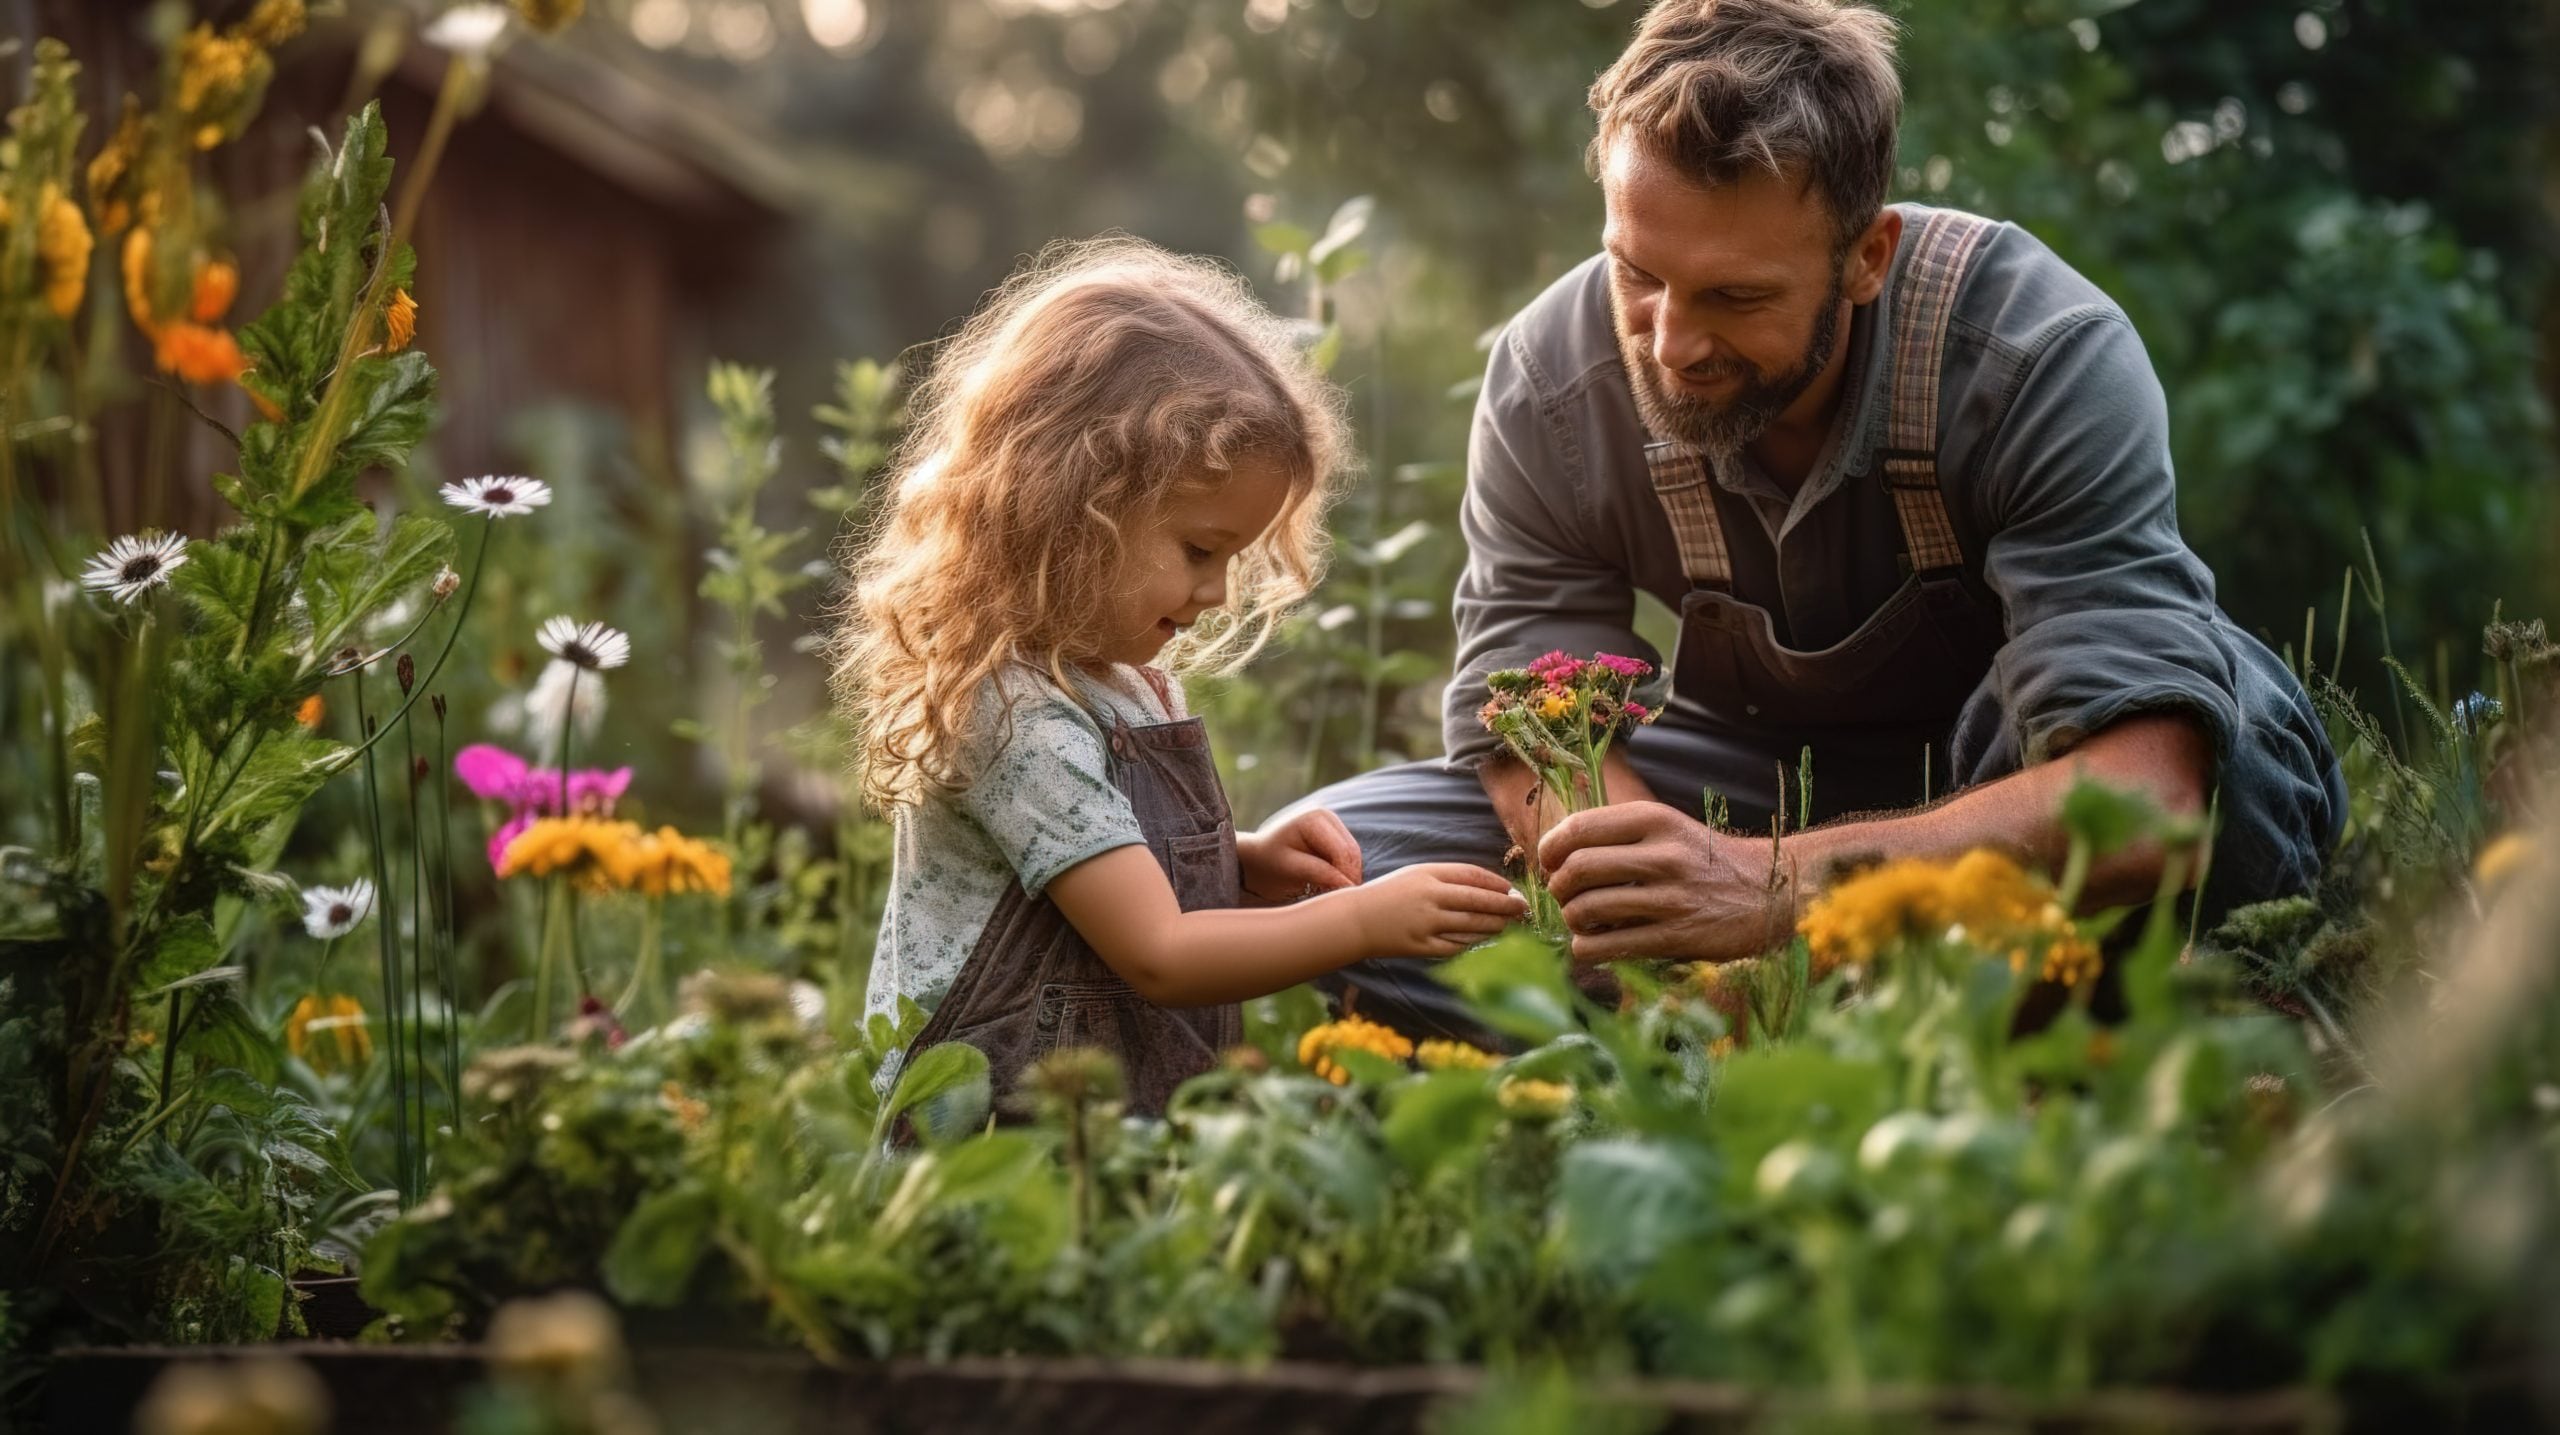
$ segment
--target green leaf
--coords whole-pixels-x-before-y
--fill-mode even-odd
[[[425,437],[433,417],[437,375],[423,353],[413,350],[384,359],[363,360],[357,372],[362,393],[335,458],[351,472],[370,466],[397,467],[406,461],[413,447]]]
[[[708,1242],[716,1212],[714,1193],[702,1185],[689,1182],[645,1196],[617,1230],[601,1268],[608,1290],[618,1299],[634,1305],[672,1306],[683,1297]]]
[[[237,527],[213,540],[190,543],[187,563],[170,576],[171,588],[198,620],[190,640],[204,648],[227,649],[246,627],[257,596],[258,564],[246,547],[259,539],[258,529]]]
[[[1566,957],[1529,930],[1517,928],[1490,942],[1431,968],[1431,976],[1467,998],[1477,1016],[1495,1031],[1534,1043],[1545,1042],[1575,1027],[1573,996],[1564,977]]]
[[[965,1134],[983,1121],[992,1099],[988,1062],[983,1052],[964,1042],[944,1042],[913,1055],[878,1118],[879,1134],[883,1136],[901,1115],[909,1116],[919,1136],[929,1144],[939,1144]]]
[[[1445,1165],[1468,1166],[1481,1159],[1501,1114],[1493,1076],[1486,1071],[1448,1070],[1427,1075],[1396,1090],[1382,1130],[1387,1145],[1401,1163],[1426,1177]]]
[[[202,913],[188,913],[169,922],[135,980],[146,995],[162,994],[179,981],[197,977],[218,963],[222,952],[210,919]]]
[[[971,1204],[1002,1196],[1046,1164],[1049,1148],[1044,1142],[1022,1131],[986,1132],[952,1144],[935,1154],[939,1175],[939,1201],[948,1204]]]
[[[2159,828],[2162,813],[2147,797],[2085,778],[2075,781],[2063,800],[2061,816],[2067,832],[2089,843],[2094,855],[2105,856],[2153,833]]]
[[[301,734],[281,734],[267,737],[241,771],[206,829],[209,834],[227,829],[244,831],[298,810],[341,766],[349,749],[334,741]]]
[[[421,514],[403,514],[393,522],[388,533],[377,538],[373,514],[366,510],[312,543],[303,564],[301,590],[311,613],[313,651],[325,657],[351,638],[364,623],[411,590],[423,585],[452,560],[456,545],[452,528],[442,519]]]
[[[1252,232],[1255,241],[1264,251],[1277,255],[1303,255],[1316,243],[1316,236],[1304,226],[1286,222],[1269,222],[1255,226]]]
[[[1662,1264],[1676,1247],[1703,1234],[1713,1225],[1714,1190],[1705,1173],[1663,1144],[1627,1139],[1609,1139],[1580,1143],[1565,1153],[1558,1179],[1557,1212],[1562,1255],[1571,1268],[1607,1279],[1640,1276]]]

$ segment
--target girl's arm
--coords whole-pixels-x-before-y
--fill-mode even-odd
[[[1149,1002],[1168,1007],[1211,1005],[1271,994],[1361,959],[1378,956],[1448,956],[1528,915],[1525,901],[1496,873],[1465,864],[1426,864],[1405,868],[1374,883],[1327,893],[1286,907],[1181,911],[1165,872],[1145,845],[1128,845],[1088,858],[1051,880],[1046,893],[1106,964]]]

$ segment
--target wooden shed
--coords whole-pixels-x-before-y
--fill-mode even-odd
[[[681,395],[695,389],[719,325],[782,250],[804,203],[792,167],[775,146],[725,115],[716,101],[663,74],[635,75],[588,44],[523,37],[497,54],[484,105],[454,131],[412,236],[419,255],[420,340],[441,374],[442,421],[430,444],[443,472],[476,473],[520,462],[505,433],[510,415],[556,400],[592,405],[621,416],[643,470],[668,473]],[[294,195],[314,152],[311,129],[333,132],[367,93],[382,101],[395,159],[405,164],[422,139],[447,58],[408,30],[403,10],[359,2],[283,47],[265,108],[248,134],[214,152],[212,178],[231,206],[231,239],[242,268],[241,315],[252,314],[274,295],[293,245]],[[153,93],[162,58],[150,35],[150,0],[0,0],[0,34],[20,40],[0,67],[0,101],[24,93],[31,36],[58,36],[74,49],[92,122],[84,157],[125,92]],[[148,389],[110,396],[99,426],[108,520],[116,532],[154,523],[202,535],[225,517],[206,486],[182,481],[163,496],[141,490],[143,424],[134,420]],[[212,473],[225,462],[221,436],[191,423],[179,474]],[[234,422],[247,417],[239,394],[206,394],[208,410]],[[136,374],[148,369],[142,340],[128,333]]]

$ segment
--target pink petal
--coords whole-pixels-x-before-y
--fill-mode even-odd
[[[466,746],[454,756],[454,770],[476,796],[486,799],[517,801],[519,788],[528,771],[524,759],[499,747],[485,743]]]
[[[536,814],[530,809],[519,809],[515,815],[492,835],[488,848],[488,855],[493,871],[499,869],[507,847],[536,820]]]

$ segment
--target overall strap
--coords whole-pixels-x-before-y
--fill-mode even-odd
[[[1937,461],[1937,437],[1946,331],[1965,272],[1993,227],[1990,221],[1957,211],[1941,210],[1931,213],[1912,242],[1894,294],[1891,390],[1886,444],[1881,451],[1884,485],[1894,499],[1912,571],[1926,574],[1959,570],[1965,561],[1940,488]]]
[[[1698,452],[1674,441],[1655,438],[1645,445],[1645,456],[1652,485],[1671,523],[1685,574],[1693,585],[1730,593],[1733,579],[1732,562],[1712,495],[1712,478],[1708,464]]]

